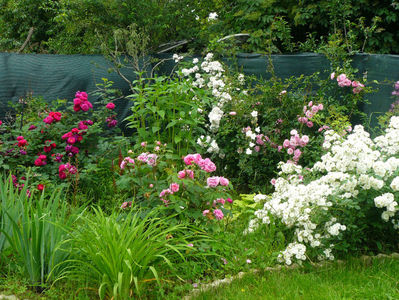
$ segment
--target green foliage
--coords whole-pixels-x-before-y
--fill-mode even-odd
[[[68,234],[68,230],[78,217],[76,213],[71,213],[67,204],[61,196],[63,191],[59,190],[53,192],[48,199],[43,192],[37,202],[33,200],[33,195],[26,200],[26,196],[18,197],[15,201],[15,206],[20,208],[20,214],[7,211],[3,213],[11,224],[11,230],[7,231],[3,231],[11,248],[17,259],[23,267],[30,282],[33,286],[44,287],[45,283],[50,282],[61,276],[66,265],[62,265],[69,256],[69,252],[65,250],[66,245],[65,241]],[[27,194],[26,187],[20,191],[21,196]],[[14,189],[10,185],[8,189]]]
[[[43,0],[16,0],[0,0],[0,48],[2,51],[7,50],[17,50],[21,47],[28,35],[29,30],[32,26],[34,29],[29,46],[25,48],[24,52],[40,52],[47,51],[47,47],[43,44],[51,37],[58,33],[54,19],[58,11],[60,3],[59,1]]]
[[[23,206],[27,201],[28,196],[25,188],[24,192],[18,191],[18,188],[14,188],[12,178],[10,175],[6,180],[1,175],[0,180],[0,195],[1,199],[0,206],[0,258],[5,248],[6,249],[9,245],[6,236],[12,237],[13,227],[13,222],[20,219],[21,215],[23,211]]]
[[[298,51],[316,51],[328,44],[329,37],[333,35],[341,35],[346,52],[397,53],[398,45],[398,12],[399,6],[396,1],[344,0],[317,0],[297,1],[255,0],[251,1],[203,0],[152,1],[140,0],[59,0],[55,1],[43,0],[0,0],[0,50],[16,50],[22,45],[31,27],[35,28],[34,32],[26,52],[49,52],[63,54],[83,53],[88,54],[101,53],[103,46],[110,48],[115,47],[114,32],[126,32],[133,23],[148,36],[145,52],[155,52],[158,46],[173,41],[186,40],[191,43],[187,46],[191,50],[200,51],[209,45],[211,50],[221,49],[218,40],[224,36],[240,33],[250,33],[250,38],[240,46],[240,51],[270,53],[290,53]],[[217,20],[207,20],[210,12],[216,12],[218,16]]]
[[[145,216],[139,211],[121,215],[114,213],[108,216],[99,209],[94,209],[94,216],[87,216],[83,218],[84,223],[74,232],[72,238],[74,258],[69,262],[75,265],[68,276],[75,276],[84,282],[90,287],[97,289],[100,298],[126,299],[139,296],[144,288],[156,283],[161,286],[163,279],[161,270],[172,267],[178,261],[184,260],[184,250],[189,249],[188,242],[184,237],[189,235],[183,233],[187,228],[181,225],[170,226],[166,220],[157,217],[155,211]]]
[[[153,143],[158,140],[171,145],[178,155],[180,156],[188,153],[190,149],[195,149],[195,143],[194,139],[197,129],[204,122],[203,117],[198,111],[202,104],[191,90],[191,86],[185,83],[184,79],[178,78],[170,78],[162,76],[149,79],[140,78],[133,82],[134,88],[134,94],[127,97],[133,101],[132,114],[126,118],[129,127],[137,130],[136,142],[147,141],[145,142]]]

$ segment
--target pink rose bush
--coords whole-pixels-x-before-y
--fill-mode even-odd
[[[133,156],[134,151],[128,150],[129,155],[121,159],[120,168],[120,178],[117,182],[117,186],[122,187],[128,182],[127,186],[133,193],[132,201],[145,209],[164,208],[160,211],[168,215],[178,214],[182,218],[196,224],[210,224],[217,220],[221,220],[230,213],[225,206],[230,205],[232,201],[230,196],[231,186],[230,182],[227,178],[220,176],[209,176],[217,170],[215,163],[210,158],[204,158],[198,153],[185,155],[181,161],[170,159],[173,155],[166,145],[159,142],[152,144],[143,142],[136,145],[137,155]],[[184,164],[185,168],[172,172],[177,166]],[[123,209],[129,208],[124,203]],[[157,154],[152,153],[158,148]],[[148,152],[141,152],[145,148]]]

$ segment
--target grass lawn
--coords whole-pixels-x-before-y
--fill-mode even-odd
[[[317,300],[326,299],[374,299],[378,300],[387,299],[399,299],[399,259],[387,258],[373,259],[372,261],[350,260],[342,264],[334,263],[320,268],[306,267],[295,270],[289,270],[285,269],[273,272],[267,271],[255,274],[249,274],[240,279],[235,281],[230,285],[226,285],[202,293],[194,299],[285,299],[313,299]]]

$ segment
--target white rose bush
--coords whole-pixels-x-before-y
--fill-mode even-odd
[[[399,234],[399,204],[399,117],[393,116],[384,134],[372,139],[360,124],[355,126],[353,132],[347,135],[340,135],[331,130],[326,131],[323,146],[325,152],[312,168],[305,168],[293,162],[279,164],[279,178],[272,181],[276,190],[270,196],[256,195],[253,201],[263,203],[263,208],[256,211],[255,216],[250,222],[246,233],[252,232],[261,224],[269,224],[282,225],[287,231],[287,247],[278,254],[278,261],[288,265],[307,260],[333,260],[335,253],[388,251],[397,245]]]

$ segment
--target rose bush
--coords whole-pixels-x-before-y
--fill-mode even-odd
[[[340,254],[349,252],[370,251],[374,252],[391,250],[396,247],[399,225],[398,187],[399,163],[399,117],[392,117],[389,125],[384,134],[373,139],[360,125],[355,126],[353,133],[343,136],[331,130],[325,131],[323,147],[326,151],[310,170],[292,162],[280,164],[280,177],[274,182],[275,192],[269,197],[261,194],[254,196],[254,201],[264,203],[263,208],[255,212],[255,217],[249,224],[248,232],[253,231],[259,224],[282,223],[287,229],[287,236],[292,236],[285,250],[280,253],[279,261],[287,264],[308,259],[334,259],[334,253]]]

